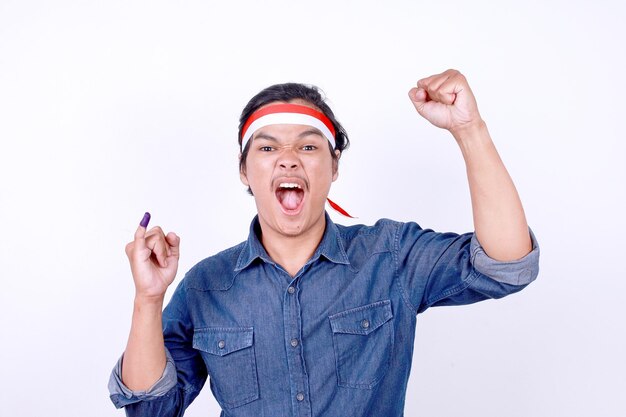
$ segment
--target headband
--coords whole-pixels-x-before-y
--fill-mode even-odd
[[[269,125],[284,124],[295,124],[311,126],[319,130],[335,149],[335,130],[333,125],[329,118],[321,112],[303,105],[279,103],[267,106],[255,111],[247,120],[242,129],[242,134],[241,149],[244,150],[249,140],[256,131],[261,128]]]

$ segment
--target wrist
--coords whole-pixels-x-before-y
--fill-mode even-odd
[[[481,120],[464,125],[451,131],[464,156],[466,159],[472,154],[477,152],[480,153],[484,152],[486,148],[491,148],[493,145],[486,123],[481,119]]]
[[[457,142],[472,140],[476,138],[484,137],[486,134],[488,137],[488,132],[486,123],[483,119],[480,119],[452,128],[449,130]]]
[[[155,308],[162,309],[165,294],[159,295],[155,295],[135,294],[134,303],[135,309],[140,308],[144,309],[149,308]]]

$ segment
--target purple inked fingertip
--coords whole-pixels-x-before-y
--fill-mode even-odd
[[[140,223],[140,226],[146,228],[150,222],[151,216],[149,212],[146,212],[143,217]]]

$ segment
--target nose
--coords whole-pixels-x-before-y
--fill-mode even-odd
[[[292,149],[285,149],[280,155],[279,161],[278,161],[280,168],[290,170],[296,169],[300,165],[297,157]]]

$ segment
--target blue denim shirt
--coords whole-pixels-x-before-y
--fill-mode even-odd
[[[121,358],[112,374],[109,385],[112,400],[117,407],[125,407],[129,416],[180,416],[198,394],[209,375],[211,389],[225,416],[242,417],[333,416],[402,416],[413,351],[417,315],[432,306],[467,304],[490,298],[498,298],[519,291],[537,277],[539,250],[531,231],[534,250],[522,259],[511,262],[498,262],[488,257],[473,234],[438,233],[420,228],[416,223],[401,223],[384,219],[371,226],[360,225],[347,227],[334,224],[326,214],[326,231],[315,253],[293,278],[269,257],[259,240],[260,230],[255,217],[247,241],[202,261],[192,268],[178,286],[163,314],[164,335],[168,360],[163,376],[146,392],[133,392],[121,383]]]

